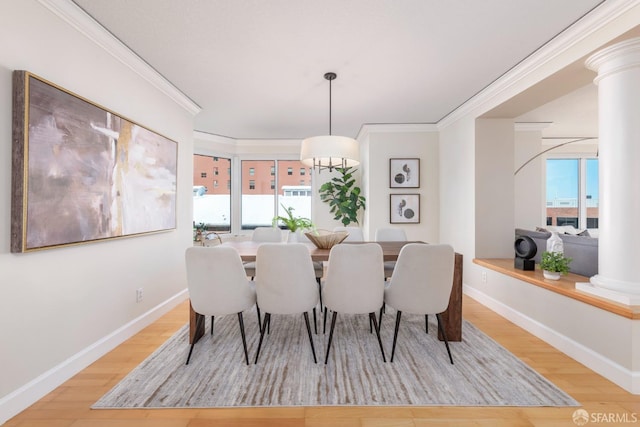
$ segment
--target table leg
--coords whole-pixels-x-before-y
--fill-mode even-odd
[[[197,319],[200,315],[196,313],[193,308],[190,302],[189,323],[189,343],[192,344],[196,342],[203,336],[204,332],[204,322],[202,322],[201,327],[197,329]]]
[[[463,258],[462,254],[455,253],[454,275],[453,280],[453,286],[447,310],[440,315],[444,324],[443,326],[446,332],[449,341],[462,341],[462,301],[463,295],[462,288]],[[438,337],[442,342],[443,338],[440,332],[438,332]]]

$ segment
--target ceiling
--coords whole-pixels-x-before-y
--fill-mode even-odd
[[[195,118],[195,130],[240,139],[297,139],[329,133],[329,84],[322,76],[330,70],[339,76],[332,82],[332,134],[356,137],[362,125],[374,123],[436,123],[598,5],[602,0],[349,0],[302,1],[298,0],[72,0],[203,109]],[[549,121],[542,110],[522,116],[529,121]]]

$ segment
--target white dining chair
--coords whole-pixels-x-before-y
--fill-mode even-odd
[[[438,328],[444,340],[451,364],[453,361],[441,315],[448,307],[453,283],[455,255],[452,246],[444,244],[431,244],[409,243],[401,249],[395,269],[384,292],[384,303],[396,310],[396,319],[392,349],[391,362],[393,362],[402,312],[424,315],[427,323],[429,314],[436,314]]]
[[[364,237],[362,229],[360,227],[348,226],[338,226],[333,229],[334,232],[341,232],[343,231],[348,233],[347,238],[342,242],[360,242],[364,241]]]
[[[351,314],[368,314],[376,333],[383,359],[386,363],[386,359],[380,336],[380,331],[375,313],[380,309],[383,303],[384,289],[383,253],[381,247],[374,243],[364,243],[362,244],[339,244],[333,247],[330,252],[326,278],[323,287],[323,298],[325,306],[324,317],[326,323],[327,310],[333,311],[329,336],[325,359],[325,364],[327,364],[337,316],[338,313]]]
[[[274,243],[283,243],[283,238],[282,229],[275,227],[257,227],[253,230],[251,240],[255,242]],[[246,262],[244,264],[246,275],[253,279],[255,276],[255,269],[256,263],[252,261]]]
[[[242,312],[256,305],[256,292],[251,283],[246,277],[240,256],[234,248],[221,246],[213,247],[190,247],[186,249],[185,255],[187,278],[187,283],[191,305],[196,314],[196,329],[202,328],[206,316],[211,316],[211,334],[213,334],[215,316],[222,316],[230,314],[237,314],[244,350],[246,363],[249,364],[243,317]],[[195,340],[191,345],[186,363],[188,366],[195,344]],[[258,310],[258,323],[260,323],[260,315]]]
[[[272,314],[288,315],[302,313],[305,321],[313,356],[315,364],[317,362],[309,320],[308,311],[314,310],[319,300],[314,271],[310,254],[306,245],[300,243],[284,244],[265,243],[258,247],[256,258],[256,273],[255,280],[258,305],[264,313],[264,317],[255,362],[257,364],[265,332],[269,327]]]
[[[407,237],[404,229],[400,228],[378,228],[375,233],[375,241],[407,241]],[[385,261],[384,266],[385,274],[385,278],[390,278],[396,265],[396,261]]]

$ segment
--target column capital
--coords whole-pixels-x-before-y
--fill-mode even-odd
[[[613,45],[605,48],[592,55],[586,60],[585,65],[587,68],[597,72],[598,76],[593,80],[596,84],[602,79],[612,74],[635,68],[640,68],[640,37],[636,37]]]

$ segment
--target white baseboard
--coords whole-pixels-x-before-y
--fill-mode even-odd
[[[640,394],[640,372],[630,370],[566,336],[561,334],[536,320],[521,313],[488,295],[468,285],[464,285],[464,293],[535,336],[541,339],[572,358],[633,394]]]
[[[0,399],[0,425],[16,415],[34,403],[95,361],[147,326],[151,324],[189,297],[186,289],[158,305],[106,336],[14,391]]]

